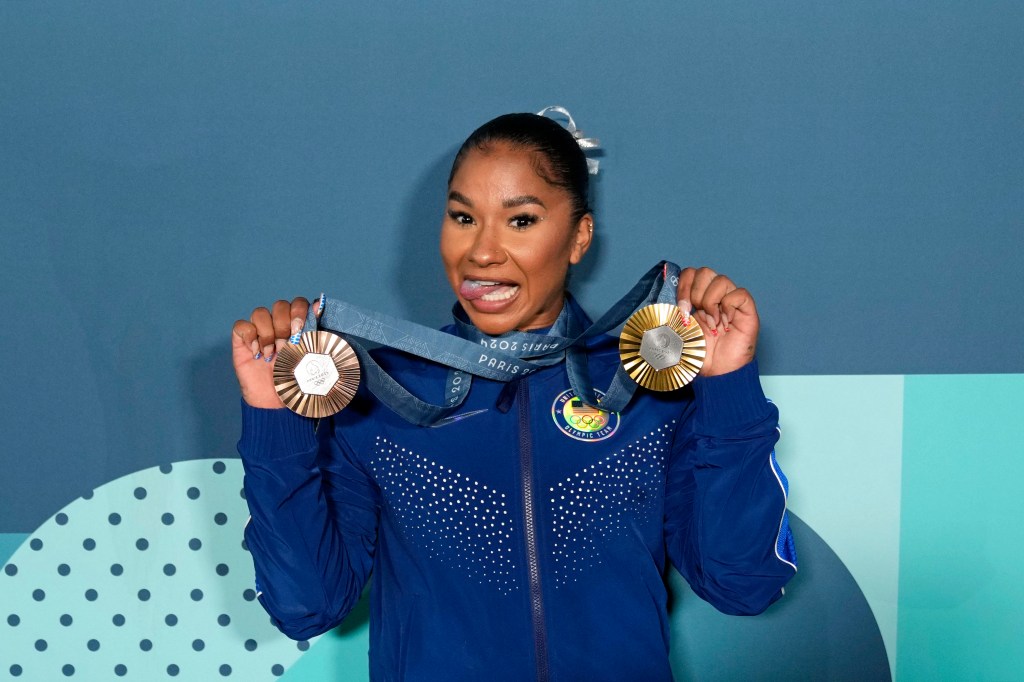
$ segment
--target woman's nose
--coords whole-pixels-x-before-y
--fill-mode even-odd
[[[470,262],[480,267],[504,263],[507,259],[507,254],[500,239],[493,229],[485,226],[480,229],[477,234],[468,256]]]

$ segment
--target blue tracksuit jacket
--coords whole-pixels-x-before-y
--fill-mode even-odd
[[[245,469],[245,489],[252,517],[244,533],[255,562],[259,599],[281,631],[302,640],[337,626],[356,603],[371,572],[370,670],[372,680],[509,680],[670,680],[664,572],[668,558],[699,595],[727,614],[757,614],[778,598],[797,566],[785,513],[786,483],[773,458],[778,413],[761,391],[756,363],[713,379],[700,377],[687,388],[667,394],[640,390],[622,414],[601,413],[575,400],[562,363],[508,385],[477,379],[457,418],[430,428],[412,426],[363,391],[347,409],[318,426],[286,410],[243,409],[243,433],[239,445]],[[448,370],[389,350],[376,356],[392,375],[421,398],[441,402]],[[605,337],[590,348],[589,364],[596,386],[607,385],[618,362],[616,340]]]

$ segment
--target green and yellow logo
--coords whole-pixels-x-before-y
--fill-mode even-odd
[[[619,412],[608,412],[586,404],[578,397],[572,389],[567,389],[557,396],[552,406],[552,417],[559,430],[570,437],[583,441],[594,441],[603,440],[611,436],[618,428],[620,419]],[[599,396],[604,395],[599,392]]]

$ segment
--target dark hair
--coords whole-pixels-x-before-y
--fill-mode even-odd
[[[449,186],[468,152],[474,149],[485,151],[495,143],[504,143],[513,148],[535,152],[534,168],[538,175],[548,183],[564,190],[569,194],[572,204],[572,219],[574,223],[591,210],[589,203],[589,174],[585,155],[573,135],[552,119],[532,113],[511,113],[494,118],[478,128],[465,140],[455,157],[449,178]]]

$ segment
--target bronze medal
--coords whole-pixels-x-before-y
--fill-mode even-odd
[[[326,331],[303,332],[297,343],[288,343],[279,350],[274,367],[274,377],[275,389],[287,408],[303,416],[317,418],[330,416],[342,410],[353,398],[358,388],[361,375],[359,361],[351,345],[342,337]]]
[[[626,322],[620,335],[619,348],[621,363],[628,374],[639,386],[656,391],[669,391],[679,389],[692,381],[702,367],[706,352],[706,342],[700,325],[692,317],[685,326],[681,310],[675,305],[664,303],[655,303],[636,311]]]

